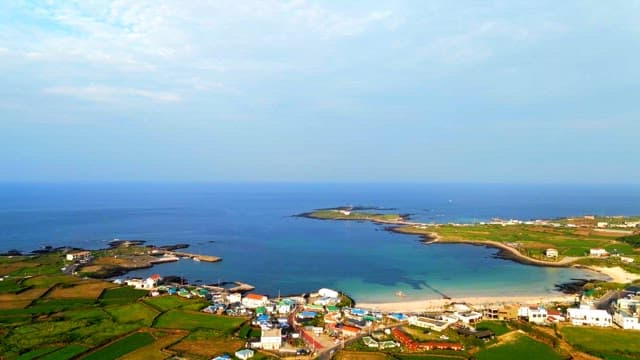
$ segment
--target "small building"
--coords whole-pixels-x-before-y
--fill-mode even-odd
[[[162,278],[159,274],[154,274],[145,279],[144,284],[144,288],[147,289],[152,289],[157,287]]]
[[[260,343],[262,349],[267,350],[279,350],[282,344],[282,334],[281,329],[277,328],[271,329],[266,329],[262,328]]]
[[[131,278],[133,279],[128,279],[123,282],[128,286],[131,286],[137,289],[144,289],[145,287],[145,282],[143,279],[139,278]]]
[[[472,324],[477,322],[482,319],[482,314],[478,312],[472,311],[468,311],[470,312],[458,312],[454,313],[454,316],[459,320],[466,324]]]
[[[267,296],[251,293],[245,296],[242,300],[242,304],[247,308],[251,309],[255,309],[262,306],[266,306],[268,302],[268,298]]]
[[[241,349],[243,350],[236,351],[234,355],[238,358],[242,360],[246,360],[252,358],[254,355],[254,351],[249,349]]]
[[[322,297],[338,299],[339,297],[339,293],[336,291],[331,289],[323,288],[321,289],[319,289],[318,294]]]
[[[71,253],[66,254],[66,260],[71,261],[84,261],[88,260],[91,256],[91,253],[88,251],[81,251],[77,252]]]
[[[226,299],[228,303],[237,303],[241,302],[242,298],[241,294],[239,293],[231,293],[226,295]]]
[[[622,256],[620,256],[620,260],[624,263],[632,263],[634,262],[634,258]]]
[[[532,306],[533,307],[526,306],[522,306],[518,311],[518,317],[532,323],[541,324],[547,320],[548,314],[547,310],[542,307],[538,307]]]
[[[577,326],[580,325],[594,326],[605,327],[610,327],[612,324],[612,317],[606,310],[593,309],[583,306],[579,308],[569,308],[567,311],[569,320],[572,324]]]
[[[613,322],[617,325],[623,329],[628,330],[640,330],[640,319],[638,315],[633,315],[625,311],[621,310],[620,311],[616,311],[613,317]]]
[[[456,330],[458,334],[466,336],[472,336],[478,339],[485,340],[491,339],[495,337],[495,335],[493,331],[489,329],[483,330],[474,330],[467,328],[459,328]]]
[[[557,258],[559,254],[557,249],[553,248],[549,248],[545,250],[545,256],[548,258]]]
[[[355,326],[344,325],[341,330],[342,331],[342,335],[346,337],[352,337],[358,335],[360,332],[360,328],[354,327]]]
[[[591,248],[590,251],[589,256],[594,257],[604,257],[609,255],[609,254],[605,249],[601,248]]]
[[[435,319],[426,317],[411,316],[409,319],[409,324],[415,326],[440,332],[444,331],[450,324],[449,322]]]

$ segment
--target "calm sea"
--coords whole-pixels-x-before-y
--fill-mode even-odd
[[[0,250],[17,249],[27,251],[46,245],[91,248],[105,247],[111,239],[141,239],[153,244],[189,243],[191,252],[221,256],[225,260],[214,264],[185,260],[131,273],[130,276],[159,272],[165,275],[181,275],[193,281],[201,280],[206,283],[240,280],[255,285],[257,291],[273,295],[313,291],[321,287],[331,287],[346,291],[358,300],[377,301],[396,301],[395,292],[402,291],[411,299],[437,298],[436,289],[452,296],[483,295],[545,294],[553,291],[554,284],[574,278],[595,277],[594,273],[581,270],[534,267],[495,258],[496,249],[465,245],[422,245],[416,237],[386,232],[380,226],[367,223],[319,221],[291,216],[313,209],[346,205],[378,206],[412,214],[415,220],[442,222],[473,222],[496,217],[526,219],[558,217],[585,214],[640,215],[640,186],[570,185],[406,184],[313,184],[263,183],[257,184],[167,183],[65,183],[61,184],[0,184]]]

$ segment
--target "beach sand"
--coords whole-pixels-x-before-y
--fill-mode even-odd
[[[576,295],[557,294],[552,295],[528,296],[481,297],[468,297],[452,298],[451,300],[441,299],[415,300],[401,302],[379,303],[357,303],[357,307],[387,312],[418,312],[428,310],[439,310],[452,303],[464,303],[480,308],[484,306],[495,305],[518,304],[528,305],[545,304],[555,302],[573,303],[576,299]]]
[[[636,280],[640,279],[640,275],[638,274],[628,272],[618,266],[616,267],[608,267],[588,266],[584,266],[584,268],[590,269],[601,273],[606,275],[610,277],[612,282],[621,283],[630,283]]]

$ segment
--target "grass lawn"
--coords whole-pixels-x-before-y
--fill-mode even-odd
[[[206,301],[199,298],[197,299],[188,299],[177,296],[172,296],[167,295],[163,296],[155,297],[144,300],[145,302],[161,310],[162,311],[166,311],[174,309],[186,309],[198,311],[202,309],[208,305]]]
[[[640,357],[640,332],[635,331],[607,328],[577,327],[565,326],[560,331],[564,338],[572,345],[576,348],[585,352],[608,359],[613,359],[620,355],[624,356],[629,355],[635,358]]]
[[[78,278],[70,275],[48,275],[46,276],[37,276],[24,280],[23,284],[26,286],[31,286],[39,288],[49,288],[54,285],[59,284],[68,284],[73,283],[78,281]]]
[[[486,348],[475,354],[475,358],[479,360],[510,360],[514,359],[523,360],[535,360],[542,359],[549,360],[556,359],[561,360],[564,358],[546,345],[523,335],[519,335],[514,341]]]
[[[138,302],[132,304],[107,307],[104,310],[114,318],[114,320],[120,323],[132,323],[139,322],[145,326],[151,326],[154,319],[159,313],[158,311],[146,304]]]
[[[84,357],[83,359],[88,360],[116,359],[137,349],[152,343],[156,340],[151,334],[144,332],[138,332],[112,343],[105,347]]]
[[[77,298],[98,299],[104,290],[118,285],[103,281],[89,280],[88,281],[84,281],[70,285],[60,285],[53,289],[47,296],[47,298],[54,299],[72,299]]]
[[[414,354],[410,355],[394,355],[394,358],[401,360],[448,360],[463,359],[467,359],[467,357],[463,355],[460,355],[459,357],[447,355],[448,356],[434,355],[429,354],[421,355]]]
[[[392,359],[386,355],[382,353],[374,352],[368,352],[346,351],[344,350],[337,353],[335,357],[336,360],[381,360]]]
[[[175,345],[171,347],[171,350],[175,351],[179,354],[186,355],[199,356],[209,358],[226,352],[232,354],[239,349],[243,347],[245,341],[236,339],[228,338],[216,331],[206,330],[198,330],[191,333],[191,334]]]
[[[25,353],[19,356],[16,360],[30,360],[35,359],[44,355],[52,352],[60,348],[58,347],[44,347],[46,348],[42,348]]]
[[[41,360],[66,360],[71,359],[87,351],[88,348],[80,345],[74,344],[70,344],[60,349],[50,353],[38,359]]]
[[[509,329],[504,321],[483,321],[476,324],[476,329],[480,330],[485,329],[489,329],[493,331],[496,336],[499,336],[511,331],[511,329]]]
[[[105,305],[120,304],[129,304],[136,301],[140,298],[144,297],[148,294],[148,290],[140,290],[127,286],[123,287],[111,288],[104,291],[100,297],[100,301]]]
[[[164,360],[172,355],[162,350],[176,343],[186,336],[187,332],[177,331],[168,334],[160,334],[160,332],[153,333],[157,340],[154,343],[140,348],[121,357],[120,360]]]
[[[161,315],[157,319],[154,327],[159,328],[168,328],[192,330],[202,328],[216,330],[224,334],[230,334],[242,324],[246,319],[213,315],[200,312],[179,310],[171,310]]]

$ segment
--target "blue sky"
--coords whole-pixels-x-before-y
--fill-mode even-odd
[[[485,1],[211,1],[7,1],[0,3],[0,181],[129,180],[236,181],[586,182],[639,182],[640,165],[640,1]]]

